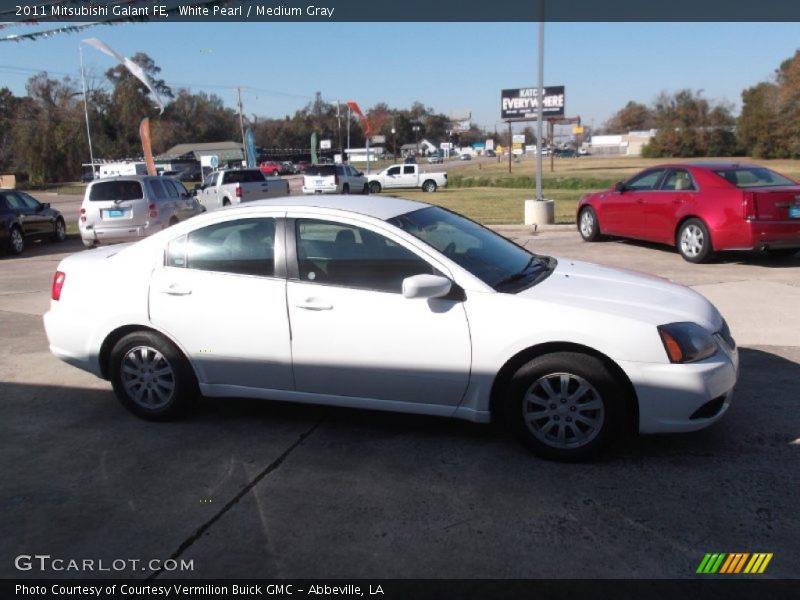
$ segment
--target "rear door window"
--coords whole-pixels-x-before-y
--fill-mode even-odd
[[[404,174],[411,174],[413,175],[415,171],[415,167],[412,165],[408,165],[410,166],[404,166],[403,169]]]
[[[662,190],[677,191],[694,191],[697,189],[688,171],[684,169],[672,169],[665,179],[661,187]]]
[[[89,200],[94,201],[135,200],[143,198],[143,190],[140,182],[133,180],[113,181],[100,182],[93,184],[89,193]]]

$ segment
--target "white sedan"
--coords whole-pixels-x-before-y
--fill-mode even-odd
[[[95,249],[62,260],[54,277],[51,307],[44,320],[51,351],[62,360],[110,381],[117,396],[136,415],[150,419],[168,419],[185,410],[198,393],[211,397],[250,397],[454,417],[476,422],[502,419],[537,455],[560,460],[589,459],[627,431],[647,433],[693,431],[715,423],[728,409],[738,372],[737,350],[723,318],[711,303],[688,288],[651,276],[534,254],[474,222],[437,206],[391,197],[317,196],[254,202],[197,216],[134,244]]]

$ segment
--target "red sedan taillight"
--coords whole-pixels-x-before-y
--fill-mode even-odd
[[[743,218],[748,221],[754,220],[758,218],[757,208],[755,196],[755,193],[751,192],[745,192],[743,202]]]
[[[240,185],[236,185],[235,189],[235,193],[236,197],[241,198],[242,196],[242,189]]]
[[[55,301],[59,301],[62,290],[65,280],[65,273],[60,271],[56,271],[53,280],[51,292],[51,299]]]
[[[155,203],[151,203],[148,205],[149,213],[149,217],[152,218],[156,218],[158,217],[158,213],[157,206]]]

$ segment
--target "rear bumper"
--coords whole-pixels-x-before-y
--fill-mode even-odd
[[[134,241],[155,233],[165,228],[166,224],[160,221],[150,221],[142,225],[120,225],[116,224],[112,226],[100,224],[87,227],[81,224],[79,228],[82,240],[100,243],[115,243],[127,241]]]
[[[302,186],[302,194],[336,194],[341,193],[340,187],[336,186],[314,187],[310,187]]]
[[[82,348],[74,341],[85,339],[89,324],[73,315],[58,315],[51,309],[43,317],[44,326],[48,341],[50,350],[53,355],[70,365],[91,373],[102,378],[98,354],[91,352],[86,348]]]
[[[752,221],[744,222],[738,231],[723,232],[714,240],[715,250],[750,250],[771,248],[775,249],[784,248],[800,248],[800,219],[781,221]]]

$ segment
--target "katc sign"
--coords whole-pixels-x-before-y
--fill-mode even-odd
[[[539,98],[539,87],[528,87],[530,88],[507,89],[501,91],[501,119],[506,120],[536,120]],[[542,104],[544,117],[562,117],[565,113],[565,86],[549,86],[544,88],[544,94]]]

